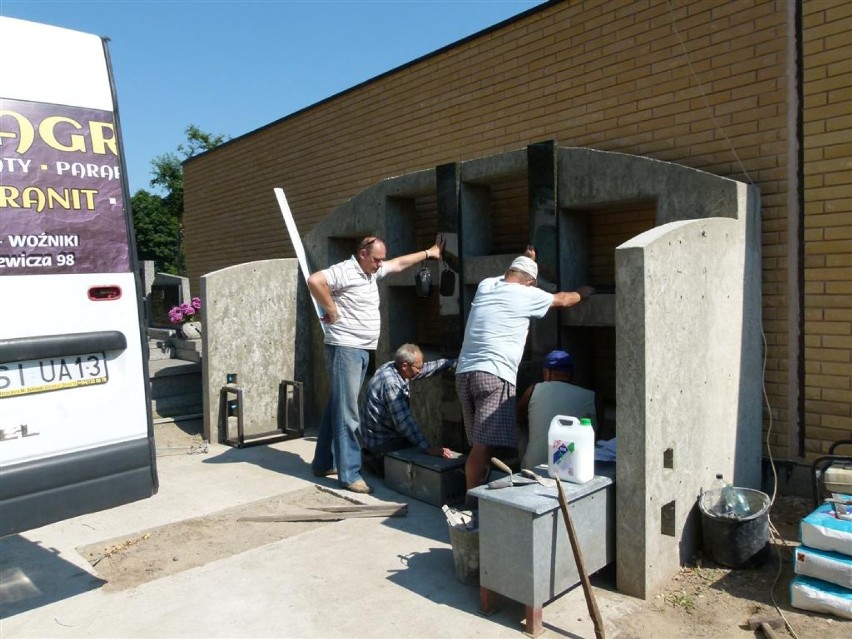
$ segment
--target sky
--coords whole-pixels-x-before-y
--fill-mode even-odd
[[[108,37],[118,100],[130,193],[143,189],[158,193],[151,185],[151,159],[173,151],[186,140],[185,130],[190,123],[211,134],[238,137],[541,4],[542,0],[1,0],[0,15],[40,22]]]

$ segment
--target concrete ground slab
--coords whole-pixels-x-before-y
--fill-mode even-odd
[[[62,522],[0,540],[0,634],[5,639],[32,637],[333,637],[337,638],[476,637],[516,637],[523,631],[523,606],[504,599],[498,612],[488,618],[479,613],[479,589],[456,581],[446,521],[440,509],[403,496],[384,487],[381,480],[367,476],[377,491],[371,496],[356,495],[362,503],[405,502],[410,506],[406,518],[344,520],[125,590],[110,592],[77,548],[318,484],[335,487],[335,478],[316,479],[309,470],[315,441],[313,437],[242,449],[211,445],[207,453],[159,456],[160,492],[150,499]],[[594,631],[580,586],[544,607],[545,636],[594,637]],[[612,584],[603,582],[594,590],[610,636],[616,636],[617,619],[638,610],[642,602],[611,591]]]

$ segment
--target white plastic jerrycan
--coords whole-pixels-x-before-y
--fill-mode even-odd
[[[595,434],[590,420],[586,419],[580,420],[575,417],[558,415],[552,419],[548,432],[548,463],[549,475],[554,478],[558,475],[561,480],[577,483],[584,483],[594,478],[594,460]]]

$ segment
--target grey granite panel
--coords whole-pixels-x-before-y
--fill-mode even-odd
[[[297,310],[296,299],[297,286],[300,276],[296,259],[275,259],[242,264],[204,275],[201,280],[204,320],[203,337],[204,433],[212,441],[223,441],[223,433],[219,432],[219,395],[229,373],[237,375],[236,385],[244,390],[243,408],[245,432],[247,436],[273,431],[279,427],[279,384],[281,380],[293,380],[295,375]],[[236,417],[230,417],[230,437],[236,438]]]

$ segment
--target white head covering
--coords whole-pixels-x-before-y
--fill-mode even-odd
[[[536,262],[530,258],[525,256],[519,256],[512,261],[510,268],[524,273],[528,275],[533,279],[537,279],[538,268]]]

